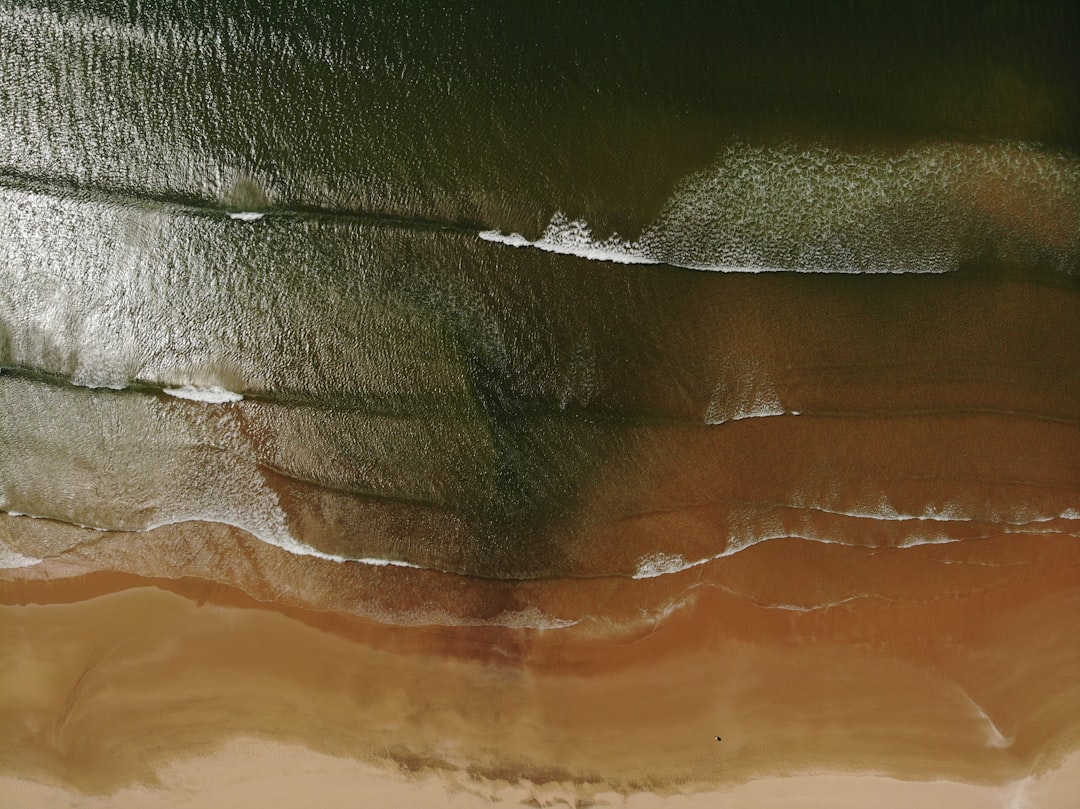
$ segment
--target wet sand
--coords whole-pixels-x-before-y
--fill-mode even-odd
[[[826,793],[887,799],[936,795],[974,806],[1021,788],[1057,794],[1077,779],[1075,755],[1068,770],[1053,774],[1080,745],[1080,555],[1074,537],[1018,536],[891,550],[775,539],[679,574],[644,580],[612,578],[514,583],[464,579],[440,597],[464,619],[486,614],[496,621],[527,606],[577,623],[560,628],[430,625],[435,573],[367,568],[365,587],[401,617],[411,601],[428,608],[427,626],[395,626],[357,617],[353,607],[309,592],[259,600],[212,578],[90,572],[63,558],[3,574],[0,630],[5,656],[0,692],[9,741],[0,759],[6,793],[72,806],[86,794],[113,805],[224,805],[237,798],[288,806],[287,796],[309,788],[330,802],[345,788],[436,804],[450,797],[467,806],[492,797],[506,803],[560,799],[634,804],[644,792],[673,802],[721,791],[738,805],[816,806]],[[213,529],[156,532],[195,559]],[[252,541],[254,569],[287,571],[287,553]],[[346,592],[341,564],[326,562],[327,594]],[[105,534],[96,546],[97,565],[131,536]],[[238,775],[264,772],[268,760],[282,763],[276,781]],[[235,529],[216,538],[219,544],[243,538]],[[168,567],[160,554],[132,554]]]

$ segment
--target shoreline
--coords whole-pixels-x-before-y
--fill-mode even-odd
[[[0,585],[0,639],[18,663],[2,671],[0,711],[16,730],[0,770],[88,796],[149,787],[173,763],[206,757],[209,779],[232,740],[254,736],[306,756],[326,756],[387,772],[505,784],[562,784],[574,794],[679,794],[685,790],[748,789],[762,779],[786,783],[799,773],[859,769],[916,781],[964,781],[1000,786],[1053,769],[1080,747],[1080,690],[1075,684],[1076,653],[1064,639],[1080,634],[1078,611],[1080,584],[1068,569],[1025,602],[1004,590],[977,596],[956,616],[941,606],[890,617],[888,609],[838,608],[807,623],[805,614],[754,617],[753,609],[736,614],[714,589],[633,638],[599,639],[580,633],[483,627],[395,627],[315,612],[290,614],[219,585],[207,585],[200,598],[194,579],[171,593],[135,576],[66,581],[67,603],[46,604],[52,584],[22,581],[16,606],[11,581]],[[955,630],[961,619],[970,635],[942,646],[906,638],[898,621]],[[1057,625],[1034,639],[1028,626],[1054,618]],[[1007,675],[1009,658],[1029,661]],[[995,598],[1000,612],[985,616]],[[852,641],[858,632],[880,635]]]
[[[1028,806],[1040,809],[1069,809],[1080,775],[1080,753],[1073,752],[1058,767],[1042,775],[995,786],[948,781],[906,781],[878,775],[837,772],[760,778],[723,790],[669,794],[622,794],[601,789],[585,797],[561,784],[490,782],[426,775],[419,777],[397,770],[376,767],[264,739],[236,738],[223,745],[213,756],[174,759],[159,770],[156,785],[129,785],[107,795],[86,796],[56,785],[0,774],[0,794],[20,805],[98,809],[228,809],[255,801],[268,809],[292,807],[314,799],[328,809],[351,807],[361,800],[371,805],[411,805],[419,809],[542,806],[569,804],[647,809],[662,807],[705,809],[721,798],[730,809],[758,809],[763,806],[783,806],[789,809],[862,809],[870,804],[881,809],[903,809],[915,805],[949,806],[958,809],[982,809],[988,806]]]

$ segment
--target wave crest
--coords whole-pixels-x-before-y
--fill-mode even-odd
[[[656,220],[633,242],[614,234],[605,239],[595,238],[588,222],[557,212],[541,237],[532,242],[520,234],[486,230],[478,235],[485,240],[603,261],[638,264],[662,263],[689,269],[731,272],[941,273],[957,270],[966,262],[985,259],[1027,263],[1073,274],[1080,268],[1080,160],[1024,144],[932,144],[900,152],[868,151],[856,153],[824,145],[802,148],[792,144],[764,147],[738,143],[726,147],[711,166],[686,178],[668,200]]]

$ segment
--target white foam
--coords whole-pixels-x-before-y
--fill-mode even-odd
[[[643,579],[678,573],[728,557],[761,543],[781,539],[794,539],[825,544],[851,544],[832,539],[789,531],[781,531],[774,533],[766,533],[748,538],[729,537],[727,547],[719,553],[696,560],[688,560],[682,555],[657,552],[640,557],[633,579]],[[924,545],[947,544],[964,541],[958,538],[942,537],[913,537],[893,547],[904,549]]]
[[[969,516],[957,505],[953,504],[940,507],[929,506],[921,513],[902,512],[887,503],[882,503],[877,510],[853,510],[833,509],[817,506],[793,506],[797,508],[856,519],[905,522],[981,522],[999,524],[1014,527],[1023,527],[1053,521],[1059,519],[1075,519],[1080,517],[1080,513],[1065,511],[1058,515],[1046,515],[1022,517],[1015,515],[1007,517],[994,516],[978,517]]]
[[[719,553],[699,559],[688,559],[684,555],[659,551],[639,557],[632,579],[648,579],[675,574],[731,556],[757,544],[777,539],[797,539],[825,544],[846,544],[839,540],[786,530],[776,530],[772,532],[766,531],[750,538],[730,536],[727,540],[727,547]],[[974,522],[971,517],[959,516],[955,507],[929,508],[923,514],[904,514],[896,511],[888,504],[882,502],[879,513],[834,510],[818,507],[785,507],[850,517],[860,520],[924,523]],[[967,541],[967,538],[921,533],[887,546],[899,550],[929,545],[939,545]],[[1023,522],[988,521],[1021,528],[1034,524],[1056,520],[1056,516],[1039,516]],[[1061,517],[1069,518],[1070,512],[1066,510]]]
[[[200,387],[188,385],[177,388],[164,388],[163,393],[177,398],[215,404],[238,402],[244,398],[242,394],[236,393],[219,386]]]
[[[189,515],[154,522],[139,530],[150,530],[191,521],[229,525],[251,534],[261,541],[298,556],[308,556],[341,563],[350,562],[380,567],[387,566],[422,569],[422,566],[402,560],[371,557],[363,557],[357,558],[327,553],[299,541],[283,530],[270,532],[258,529],[248,523],[201,515]],[[31,514],[14,511],[7,511],[8,516],[53,520],[84,529],[102,532],[115,531],[125,531],[129,529],[116,529],[84,524],[50,516]],[[15,564],[7,564],[6,557],[0,555],[0,567],[17,567],[35,564],[43,560],[21,557],[28,560],[25,565]],[[4,549],[0,547],[0,554],[4,553]]]
[[[591,241],[591,227],[582,220],[569,220],[559,211],[541,238],[533,242],[517,232],[505,234],[497,230],[482,231],[478,233],[479,238],[517,248],[529,247],[548,252],[573,256],[589,260],[634,265],[648,265],[667,264],[685,269],[700,271],[751,274],[789,272],[828,272],[823,270],[774,266],[698,263],[681,261],[670,258],[660,258],[650,254],[647,248],[639,243],[621,240],[616,236],[601,242]]]
[[[632,578],[637,579],[653,578],[664,575],[680,572],[696,565],[703,564],[709,560],[703,560],[696,562],[689,562],[683,555],[658,552],[641,557],[636,571]]]
[[[297,556],[307,556],[340,563],[350,562],[379,567],[387,566],[422,569],[422,566],[402,560],[371,557],[352,557],[329,553],[301,542],[291,535],[283,525],[264,527],[255,526],[243,521],[194,514],[158,521],[148,525],[142,530],[150,530],[191,521],[195,521],[228,525],[242,530],[253,535],[261,541]]]
[[[668,264],[686,269],[705,271],[739,273],[762,273],[791,271],[784,267],[745,266],[683,263],[671,260],[665,260],[649,255],[646,250],[637,243],[620,240],[617,236],[602,242],[593,242],[589,237],[581,235],[590,233],[591,227],[582,220],[572,220],[570,231],[553,230],[551,224],[542,238],[532,242],[517,232],[505,234],[497,230],[482,231],[477,234],[479,238],[517,248],[529,247],[548,252],[573,256],[590,260],[623,264],[642,265]],[[567,221],[565,215],[560,212],[553,217],[552,223]],[[809,270],[794,270],[800,272],[812,272]]]
[[[982,707],[976,703],[966,691],[960,689],[966,701],[972,709],[973,713],[983,724],[985,732],[985,745],[997,749],[1007,749],[1013,745],[1014,739],[1010,737],[1005,737]]]
[[[401,560],[367,557],[358,558],[344,557],[326,557],[333,558],[339,561],[354,562],[379,567],[388,566],[419,569],[423,569],[422,566]]]
[[[38,558],[30,557],[17,552],[6,547],[0,546],[0,569],[10,569],[30,567],[40,563],[45,560]]]
[[[767,609],[771,609],[803,613],[807,613],[830,609],[839,606],[861,599],[875,597],[868,594],[860,593],[835,601],[826,603],[807,606],[784,603],[765,603],[753,602],[755,606]]]
[[[514,247],[528,247],[595,260],[631,264],[664,264],[693,270],[742,273],[785,272],[818,273],[943,273],[953,271],[985,249],[968,237],[969,221],[985,219],[1001,255],[1027,256],[1034,241],[1064,270],[1071,266],[1078,241],[1063,223],[1074,220],[1078,209],[1073,191],[1080,176],[1080,162],[1024,144],[971,145],[943,143],[927,145],[897,153],[885,151],[852,152],[825,144],[807,149],[788,142],[765,147],[738,142],[721,149],[714,163],[680,182],[655,219],[635,241],[594,238],[589,223],[557,211],[543,235],[534,242],[519,234],[491,230],[480,233],[480,238]],[[1040,201],[1048,213],[1039,220],[1021,219],[1019,228],[1001,213],[1000,184],[1014,180],[1021,185],[1034,176],[1041,178]],[[900,251],[896,234],[919,230],[920,240]]]
[[[640,558],[635,572],[632,576],[633,579],[644,579],[679,573],[692,568],[701,566],[728,556],[760,542],[769,540],[762,537],[744,544],[730,547],[715,555],[696,560],[687,560],[683,555],[658,552],[649,554]]]
[[[706,409],[705,424],[716,425],[747,419],[783,416],[788,413],[772,381],[764,375],[762,369],[748,364],[739,364],[729,370],[729,374],[717,383]]]
[[[549,252],[595,260],[627,264],[658,264],[659,260],[647,255],[634,243],[620,239],[617,235],[603,241],[594,240],[590,226],[582,220],[570,220],[565,214],[558,212],[554,216],[541,238],[533,242],[518,233],[504,234],[497,230],[483,231],[477,235],[482,239],[518,248],[532,247]]]
[[[253,222],[261,219],[266,215],[261,212],[242,211],[244,212],[229,212],[228,215],[230,219],[248,222]]]
[[[485,624],[517,628],[525,628],[543,631],[562,629],[577,625],[579,621],[575,620],[556,618],[534,606],[529,606],[520,610],[503,612],[490,622],[479,621],[474,619],[465,623]]]
[[[799,415],[798,411],[792,412],[787,411],[781,406],[772,406],[766,405],[750,410],[738,412],[733,415],[726,417],[718,414],[718,410],[711,402],[705,418],[705,424],[715,426],[727,423],[758,418],[771,418],[788,415]]]
[[[98,526],[80,523],[66,519],[49,516],[10,510],[0,507],[0,511],[2,511],[11,517],[26,518],[36,520],[51,520],[64,523],[78,528],[103,532],[109,531],[111,529]]]
[[[478,236],[482,239],[488,241],[495,242],[514,247],[526,247],[535,246],[535,243],[530,241],[520,234],[516,233],[504,234],[497,230],[491,230],[479,232]]]
[[[774,539],[785,538],[793,538],[829,544],[840,544],[835,541],[789,533],[757,537],[739,542],[732,540],[724,551],[714,555],[695,560],[688,560],[682,555],[657,552],[641,557],[632,579],[643,579],[678,573],[733,555],[754,545]]]

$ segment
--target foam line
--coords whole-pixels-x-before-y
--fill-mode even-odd
[[[240,401],[244,398],[242,394],[236,393],[219,386],[200,387],[188,385],[177,388],[166,388],[162,391],[169,396],[188,400],[214,404],[230,403]]]

